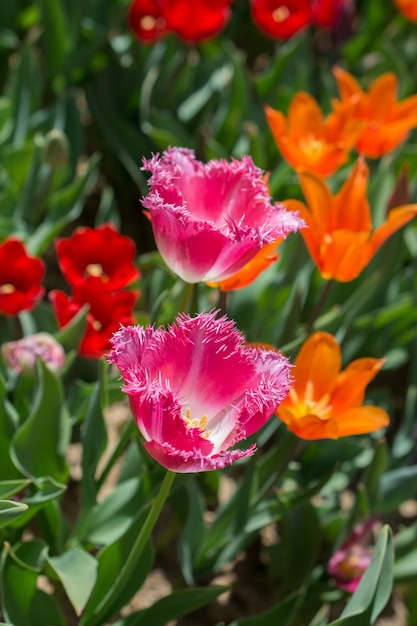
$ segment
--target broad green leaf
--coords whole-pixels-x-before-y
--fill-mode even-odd
[[[45,204],[45,211],[46,217],[27,241],[27,248],[30,253],[36,256],[40,256],[44,251],[61,232],[65,227],[75,221],[81,213],[87,196],[97,179],[100,156],[96,152],[89,159],[79,177],[68,186],[50,194]]]
[[[36,480],[36,486],[37,490],[34,494],[23,498],[22,503],[28,506],[28,509],[17,519],[12,524],[13,526],[18,527],[25,526],[32,517],[33,517],[50,502],[58,499],[64,492],[67,486],[59,483],[47,478],[44,479]]]
[[[75,534],[78,539],[84,541],[88,541],[97,545],[109,545],[119,540],[128,529],[137,515],[141,500],[141,482],[140,478],[136,477],[123,482],[116,486],[108,496],[88,510],[79,527],[75,529]]]
[[[69,440],[69,420],[64,406],[62,386],[55,374],[39,359],[37,363],[38,391],[34,404],[32,412],[15,434],[12,441],[11,454],[14,462],[24,475],[33,478],[49,477],[58,482],[65,483],[68,475],[68,469],[65,457],[66,447]]]
[[[6,386],[4,381],[0,376],[0,476],[4,479],[16,479],[20,478],[20,472],[14,464],[10,454],[10,448],[12,439],[16,430],[16,426],[7,410],[6,397]],[[1,497],[8,497],[4,495]]]
[[[103,397],[105,382],[105,376],[107,371],[105,362],[102,362],[100,370],[100,376],[90,400],[85,420],[82,429],[82,447],[83,451],[82,460],[82,480],[83,506],[86,510],[95,504],[98,488],[98,484],[96,480],[96,475],[97,465],[103,453],[107,443],[107,430],[103,413]]]
[[[36,588],[39,573],[33,568],[32,555],[27,553],[27,547],[23,543],[15,552],[3,550],[3,566],[0,573],[2,613],[5,619],[12,624],[20,626],[45,626],[49,625],[60,626],[65,626],[65,620],[54,597]],[[25,561],[26,556],[31,560],[27,564]]]
[[[0,481],[0,498],[4,499],[9,498],[14,495],[24,490],[27,486],[31,484],[31,480],[21,479],[19,480],[4,480]]]
[[[125,587],[122,594],[112,599],[112,590],[117,583],[119,576],[123,576],[123,569],[133,544],[143,525],[148,512],[146,509],[142,514],[138,516],[121,538],[106,547],[97,555],[98,565],[97,577],[95,585],[80,622],[80,626],[100,626],[127,604],[133,596],[140,588],[149,573],[153,560],[153,551],[151,543],[147,544],[129,579],[129,583]],[[95,617],[100,614],[99,618]]]
[[[73,547],[61,555],[48,558],[48,563],[53,569],[60,580],[77,614],[80,615],[86,604],[96,581],[98,563],[94,557],[80,547]]]
[[[6,500],[0,500],[0,527],[6,526],[8,523],[18,517],[27,510],[28,506],[24,503]]]
[[[412,494],[416,492],[417,486],[417,465],[402,467],[389,471],[382,475],[380,489],[381,489],[380,512],[390,512],[396,510],[400,504]]]
[[[83,305],[83,306],[64,328],[59,330],[56,334],[57,341],[63,346],[66,351],[79,349],[78,347],[84,335],[87,323],[86,319],[89,309],[89,305]]]
[[[224,592],[228,590],[228,587],[214,586],[210,587],[188,589],[177,591],[168,596],[161,599],[154,603],[150,608],[134,613],[126,618],[115,623],[115,626],[165,626],[168,621],[175,620],[213,601]]]
[[[233,621],[229,626],[271,626],[276,624],[278,626],[291,626],[295,612],[302,599],[302,592],[296,592],[287,597],[286,599],[265,612],[252,617],[249,617]]]
[[[68,30],[66,24],[66,17],[62,3],[62,0],[39,0],[41,5],[42,13],[42,20],[44,28],[43,35],[45,50],[45,58],[48,65],[48,77],[52,82],[59,72],[63,70],[63,65],[69,46]]]

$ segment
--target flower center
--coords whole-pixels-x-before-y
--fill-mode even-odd
[[[156,18],[150,15],[146,15],[140,19],[140,27],[145,31],[151,31],[158,28],[162,29],[165,25],[165,20],[161,17]]]
[[[92,323],[92,326],[94,330],[98,332],[102,330],[102,325],[100,321],[96,320],[95,319]]]
[[[275,9],[272,13],[272,18],[275,22],[280,23],[284,21],[289,17],[290,13],[290,12],[287,6],[282,5]]]
[[[207,439],[210,435],[212,431],[205,431],[205,427],[207,423],[208,419],[208,415],[204,415],[199,419],[197,418],[191,419],[191,412],[189,406],[186,410],[186,414],[183,418],[186,424],[187,428],[197,428],[201,433],[201,438]]]
[[[309,134],[306,138],[303,138],[300,142],[300,147],[302,151],[306,154],[313,160],[318,160],[322,154],[325,148],[325,143],[323,140],[319,139],[313,134]]]
[[[8,283],[4,283],[6,284],[0,285],[0,295],[8,295],[13,293],[17,290],[15,288],[12,284]]]
[[[101,278],[106,281],[108,280],[108,277],[104,272],[102,265],[98,263],[91,263],[86,266],[85,273],[88,276],[93,277],[97,277]]]
[[[314,385],[312,381],[307,382],[304,398],[300,398],[294,388],[291,389],[289,395],[294,407],[294,412],[297,418],[300,419],[310,414],[315,415],[321,419],[326,420],[331,416],[332,406],[329,404],[330,396],[327,392],[318,400],[314,400]]]

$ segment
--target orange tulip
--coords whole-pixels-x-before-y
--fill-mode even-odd
[[[281,404],[277,411],[278,417],[300,438],[311,440],[328,438],[333,439],[345,436],[369,433],[389,425],[389,418],[386,412],[380,408],[363,404],[366,386],[376,376],[386,359],[364,358],[353,361],[341,372],[341,352],[340,347],[333,336],[324,332],[316,332],[309,337],[302,347],[295,361],[295,383],[288,396]]]
[[[332,104],[334,112],[343,111],[348,104],[354,105],[353,115],[355,119],[363,123],[362,130],[355,146],[358,152],[371,158],[377,158],[393,150],[406,139],[409,132],[412,128],[417,127],[417,95],[412,96],[400,102],[397,99],[398,81],[395,75],[389,72],[378,77],[371,85],[367,93],[363,91],[354,77],[340,68],[336,67],[333,72],[337,82],[341,100],[333,100]]]
[[[399,11],[407,18],[413,21],[417,22],[417,5],[416,0],[394,0],[394,3]]]
[[[276,143],[284,159],[297,170],[307,170],[323,176],[329,176],[347,161],[350,149],[355,145],[363,124],[352,118],[353,105],[339,106],[337,111],[324,118],[321,110],[314,98],[307,93],[300,92],[295,95],[290,104],[287,118],[280,112],[268,106],[265,107],[266,118]]]
[[[366,194],[369,171],[363,159],[359,158],[356,163],[349,177],[338,193],[333,197],[323,178],[307,172],[299,174],[301,185],[307,204],[293,200],[286,200],[285,204],[289,210],[298,210],[300,217],[307,223],[307,228],[300,231],[310,254],[324,279],[334,279],[340,282],[347,282],[355,279],[366,266],[380,247],[391,235],[417,215],[417,204],[409,204],[394,208],[389,211],[387,220],[373,232],[369,205]]]
[[[265,270],[273,263],[278,260],[279,255],[276,249],[283,239],[279,238],[273,242],[262,247],[254,258],[249,262],[239,271],[227,279],[219,282],[208,282],[209,287],[218,287],[222,291],[229,291],[241,289],[249,285]]]

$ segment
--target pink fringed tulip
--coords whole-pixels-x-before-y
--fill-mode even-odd
[[[19,373],[24,372],[29,374],[33,373],[35,366],[37,356],[53,371],[59,371],[65,363],[65,352],[63,348],[53,336],[47,333],[42,332],[28,336],[16,341],[6,342],[1,346],[1,354],[5,363],[12,369]]]
[[[145,208],[149,210],[156,244],[164,260],[170,268],[186,282],[218,282],[230,277],[245,266],[265,244],[270,243],[279,237],[285,238],[288,233],[305,225],[296,213],[288,212],[282,204],[272,204],[266,181],[261,170],[255,166],[251,158],[246,156],[240,161],[211,160],[207,165],[196,160],[193,151],[185,148],[169,148],[160,158],[157,154],[150,160],[144,160],[144,169],[153,173],[148,182],[152,190],[142,202]]]
[[[371,561],[373,549],[369,544],[371,539],[373,526],[375,522],[375,518],[371,518],[362,524],[355,526],[349,536],[338,551],[332,556],[327,566],[327,572],[334,580],[336,586],[352,594],[356,590],[363,575]]]
[[[244,338],[231,321],[224,317],[216,319],[216,313],[202,313],[193,318],[181,313],[168,329],[150,327],[122,327],[113,337],[109,362],[118,365],[124,381],[123,390],[128,394],[132,411],[137,425],[145,440],[145,446],[150,455],[167,469],[179,472],[196,472],[221,468],[255,452],[255,444],[244,450],[230,448],[251,435],[263,426],[287,394],[290,387],[290,365],[279,352],[245,344]]]

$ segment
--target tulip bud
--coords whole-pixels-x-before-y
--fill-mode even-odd
[[[36,334],[25,337],[17,341],[9,342],[4,343],[1,348],[1,354],[4,361],[8,367],[19,373],[24,373],[31,374],[34,370],[37,356],[52,370],[56,371],[60,370],[63,366],[65,362],[65,352],[63,348],[51,334],[41,332]]]
[[[45,136],[45,156],[44,154],[45,162],[53,169],[57,169],[67,163],[69,154],[69,142],[66,134],[62,131],[58,129],[53,129]]]

